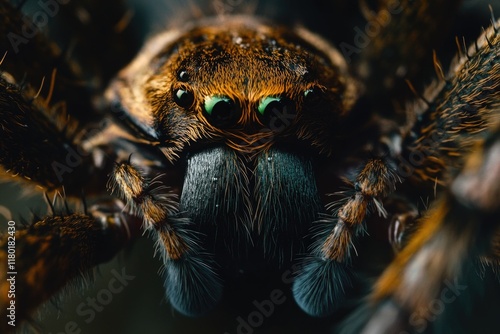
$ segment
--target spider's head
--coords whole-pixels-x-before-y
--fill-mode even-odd
[[[333,156],[340,143],[341,121],[348,113],[355,99],[354,85],[349,78],[346,64],[338,52],[317,36],[301,28],[292,30],[269,25],[249,17],[233,17],[224,20],[212,20],[178,31],[169,31],[153,38],[133,62],[119,74],[108,92],[111,99],[117,102],[124,113],[123,120],[141,136],[160,148],[166,158],[175,165],[180,160],[185,172],[183,183],[179,190],[180,210],[187,213],[190,219],[200,225],[216,222],[219,229],[226,224],[233,226],[223,230],[243,230],[245,235],[255,233],[264,235],[264,249],[291,249],[286,245],[279,245],[281,238],[292,241],[294,237],[287,237],[287,231],[293,230],[295,234],[304,234],[309,226],[325,208],[316,184],[315,156]]]
[[[354,90],[348,79],[346,65],[338,52],[316,36],[302,29],[291,30],[267,25],[248,17],[234,17],[226,21],[214,20],[180,31],[169,31],[152,39],[133,63],[123,71],[112,87],[114,98],[120,101],[121,107],[127,113],[128,121],[137,125],[156,141],[169,159],[173,159],[188,146],[198,146],[202,143],[223,143],[239,152],[254,153],[267,149],[276,143],[303,143],[323,153],[332,154],[339,117],[345,116],[353,101]]]

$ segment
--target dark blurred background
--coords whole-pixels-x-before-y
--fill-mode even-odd
[[[275,307],[273,314],[265,318],[257,328],[241,327],[239,317],[246,320],[256,309],[252,302],[265,300],[275,288],[285,291],[290,286],[282,282],[267,282],[257,279],[249,278],[247,282],[239,282],[243,291],[246,283],[255,285],[237,296],[228,298],[234,305],[225,305],[203,318],[197,319],[186,318],[174,312],[165,300],[162,279],[158,274],[161,264],[158,258],[153,256],[153,242],[145,236],[132,247],[124,251],[113,261],[99,267],[96,273],[94,282],[78,282],[64,292],[57,302],[49,303],[42,308],[33,325],[25,328],[26,333],[38,330],[42,333],[188,333],[329,333],[342,316],[342,312],[331,319],[315,319],[307,317],[298,310],[290,295],[286,294],[284,303]],[[287,1],[283,0],[265,1],[233,0],[193,1],[178,1],[130,0],[130,5],[134,12],[134,21],[137,26],[138,39],[142,40],[154,32],[179,25],[200,13],[214,16],[222,10],[227,14],[254,13],[288,23],[299,23],[320,34],[337,44],[344,41],[350,44],[354,37],[354,27],[366,25],[360,13],[357,1],[348,0],[328,1]],[[470,42],[481,33],[481,28],[489,25],[490,14],[487,1],[469,0],[464,2],[449,39],[443,43],[438,53],[445,61],[456,50],[454,36],[465,36]],[[43,214],[47,209],[40,194],[26,194],[20,187],[9,184],[0,184],[0,220],[6,222],[9,218],[19,221],[21,216],[29,220],[32,213]],[[500,324],[491,315],[500,314],[498,288],[495,281],[487,278],[491,293],[484,293],[484,303],[470,305],[470,309],[476,309],[474,323],[463,325],[461,319],[448,319],[450,334],[456,332],[454,328],[475,328],[484,333],[497,333],[493,326]],[[92,298],[108,296],[104,290],[114,278],[113,271],[124,272],[131,277],[121,292],[112,295],[90,321],[87,305]],[[37,1],[29,0],[24,8],[28,12],[37,6]],[[366,262],[370,262],[371,251],[361,252]],[[488,295],[496,296],[497,301],[490,308]],[[500,16],[500,3],[494,1],[495,12]],[[432,65],[430,53],[428,65]],[[7,224],[1,223],[2,229]]]

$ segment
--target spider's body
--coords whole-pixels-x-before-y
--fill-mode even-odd
[[[340,52],[323,39],[305,29],[279,26],[247,15],[203,20],[153,36],[132,62],[112,77],[105,65],[94,65],[102,82],[111,81],[106,89],[79,97],[86,100],[80,106],[70,94],[65,102],[65,90],[78,91],[79,72],[68,63],[62,78],[71,84],[58,86],[54,70],[46,100],[40,102],[34,89],[20,86],[16,67],[8,64],[0,79],[0,110],[3,114],[0,162],[8,172],[21,176],[51,191],[64,188],[69,198],[84,194],[95,204],[82,214],[69,212],[40,219],[16,235],[20,256],[33,259],[19,262],[19,285],[23,287],[20,299],[34,301],[18,310],[22,319],[76,275],[106,260],[139,236],[140,227],[153,231],[165,266],[165,294],[175,309],[186,315],[203,315],[215,307],[224,296],[224,283],[236,274],[275,272],[296,265],[292,293],[299,307],[312,316],[328,316],[341,307],[355,280],[353,269],[357,242],[374,223],[390,230],[388,243],[400,253],[377,283],[369,301],[374,310],[368,324],[379,321],[387,328],[398,327],[406,312],[420,312],[442,288],[442,282],[460,274],[469,253],[494,265],[498,262],[498,225],[485,219],[498,219],[499,206],[498,143],[500,70],[499,57],[500,35],[494,26],[485,31],[474,48],[459,56],[446,76],[437,59],[435,65],[442,79],[426,90],[422,100],[407,108],[408,118],[401,122],[401,113],[391,116],[383,96],[399,93],[395,77],[385,80],[382,87],[369,88],[379,71],[367,69],[384,50],[390,50],[399,34],[374,42],[360,56],[358,63],[350,68]],[[421,8],[407,1],[397,11],[390,1],[385,3],[393,12],[416,21],[441,14],[443,3],[424,3]],[[436,206],[428,217],[417,209],[418,198],[430,195],[437,184],[441,187]],[[63,102],[76,130],[68,132],[50,118]],[[388,299],[393,301],[399,316],[393,321],[382,318],[376,305]],[[402,63],[419,60],[420,52],[410,55],[404,49],[391,55]],[[54,278],[47,269],[58,264],[68,276]],[[434,36],[425,29],[415,38],[430,45]],[[41,59],[48,66],[58,58],[55,51]],[[467,213],[461,224],[453,224],[460,209]],[[84,130],[100,119],[104,120],[97,131]],[[17,12],[6,2],[2,2],[1,12]],[[381,62],[380,68],[392,68],[396,64]],[[406,68],[410,77],[416,73],[409,64]],[[86,114],[80,108],[87,103],[90,111]],[[36,145],[34,150],[26,143],[27,138]],[[446,255],[443,246],[456,251]],[[484,192],[473,191],[475,187],[484,187]],[[489,175],[487,185],[480,175]],[[405,327],[415,327],[410,318]],[[6,260],[6,254],[0,252],[0,260]],[[480,153],[471,155],[474,146]]]

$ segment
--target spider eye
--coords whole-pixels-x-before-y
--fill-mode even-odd
[[[312,89],[307,89],[304,93],[304,97],[306,98],[310,98],[310,97],[315,95],[315,89],[311,88]]]
[[[190,77],[188,72],[184,70],[180,70],[182,71],[179,71],[178,76],[179,80],[183,82],[185,82],[189,81]]]
[[[258,110],[261,121],[269,126],[274,129],[283,129],[288,126],[292,122],[295,117],[295,109],[293,101],[283,97],[268,96],[261,100],[257,109]]]
[[[323,92],[319,89],[315,87],[308,89],[304,92],[304,102],[309,105],[311,106],[315,106],[320,103],[321,99],[322,101],[322,96]]]
[[[205,98],[204,107],[204,111],[206,115],[208,120],[214,125],[221,127],[227,126],[231,124],[238,118],[239,114],[236,107],[234,102],[230,98],[223,96],[209,96]]]
[[[181,88],[179,88],[173,91],[174,102],[178,105],[183,108],[187,108],[191,107],[194,101],[194,95],[191,91]]]
[[[262,99],[258,107],[258,112],[263,116],[268,116],[272,114],[270,113],[277,112],[282,112],[282,111],[285,106],[282,102],[280,97],[273,97],[269,96]]]

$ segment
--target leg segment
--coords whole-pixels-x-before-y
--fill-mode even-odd
[[[354,184],[350,184],[354,189],[350,197],[346,198],[343,203],[333,216],[326,219],[323,223],[329,223],[329,231],[320,238],[313,252],[313,258],[307,259],[304,265],[296,278],[293,288],[294,295],[298,303],[307,313],[317,316],[323,316],[333,312],[345,297],[346,287],[351,284],[352,276],[349,266],[354,248],[354,239],[364,232],[363,225],[367,216],[374,211],[385,218],[386,212],[381,202],[388,194],[394,190],[398,177],[385,161],[381,159],[372,159],[367,162],[357,176]],[[334,228],[330,229],[333,222]]]
[[[365,323],[366,329],[376,324],[382,334],[413,327],[412,315],[427,319],[430,304],[443,290],[447,282],[453,282],[458,278],[466,279],[469,272],[474,271],[477,261],[487,259],[486,264],[498,265],[498,218],[500,214],[499,198],[500,194],[500,132],[499,126],[500,100],[500,68],[497,60],[500,43],[498,28],[489,27],[471,48],[462,51],[453,64],[449,79],[436,83],[426,91],[426,100],[432,101],[413,128],[413,135],[407,137],[405,146],[410,148],[401,155],[409,162],[405,169],[398,168],[403,177],[407,177],[417,185],[427,180],[432,188],[433,183],[451,185],[444,190],[428,215],[418,222],[419,227],[409,241],[408,245],[401,251],[376,284],[370,299],[371,303],[367,306],[370,320]],[[389,308],[394,317],[385,317]]]
[[[87,273],[97,265],[108,261],[115,256],[117,252],[135,239],[140,236],[140,221],[136,218],[121,213],[122,206],[114,203],[107,203],[91,208],[90,214],[81,214],[55,215],[41,219],[25,228],[16,231],[12,228],[0,237],[0,303],[1,310],[0,315],[3,319],[7,319],[7,308],[10,302],[8,295],[10,285],[6,278],[15,277],[15,285],[16,319],[17,323],[29,319],[30,315],[36,308],[49,299],[71,281]],[[14,327],[7,326],[7,321],[2,321],[0,325],[1,332],[6,333]],[[15,262],[10,261],[8,248],[13,248],[15,252]]]
[[[151,173],[142,172],[127,161],[116,165],[111,179],[112,187],[120,192],[127,201],[132,210],[143,218],[146,230],[155,230],[157,239],[157,249],[160,253],[164,262],[166,294],[172,305],[180,312],[189,316],[195,316],[203,314],[212,309],[221,298],[223,287],[214,270],[214,263],[209,254],[203,252],[202,248],[201,235],[196,231],[191,221],[177,212],[177,196],[164,186],[161,174],[152,179],[147,176]]]
[[[398,167],[398,172],[416,185],[422,184],[425,180],[432,189],[435,183],[442,184],[447,184],[451,177],[461,169],[464,159],[470,152],[478,137],[487,129],[498,122],[500,118],[498,111],[500,98],[500,64],[497,59],[500,51],[500,34],[497,29],[500,25],[500,21],[496,21],[495,25],[486,30],[473,46],[466,50],[461,50],[454,62],[448,75],[430,86],[424,93],[425,100],[432,101],[427,104],[422,103],[421,110],[413,110],[418,119],[410,133],[405,139],[401,162]]]
[[[453,181],[449,189],[436,204],[427,217],[421,221],[421,227],[415,234],[406,247],[379,279],[370,298],[371,306],[379,305],[388,300],[399,310],[398,324],[380,317],[382,308],[378,308],[372,315],[372,320],[385,325],[381,332],[390,332],[394,327],[403,325],[409,328],[418,324],[412,322],[411,315],[417,315],[423,319],[428,318],[433,299],[437,299],[449,282],[466,279],[471,266],[475,266],[479,257],[498,255],[498,218],[500,214],[500,128],[498,128],[476,147],[476,151],[468,158],[464,168]],[[491,265],[498,265],[498,262],[490,261]],[[410,318],[403,318],[408,314]],[[369,322],[366,328],[371,326]]]
[[[338,220],[335,226],[321,247],[321,252],[323,257],[340,262],[346,262],[350,257],[353,244],[351,239],[353,235],[358,235],[362,233],[362,226],[367,215],[371,212],[376,212],[381,216],[386,217],[387,214],[382,204],[382,200],[391,192],[395,190],[395,185],[398,180],[397,174],[381,159],[373,159],[367,163],[357,177],[354,185],[354,193],[340,208],[337,213]]]
[[[90,155],[71,140],[68,133],[74,127],[70,121],[50,114],[49,108],[37,99],[30,99],[24,90],[14,84],[9,83],[0,76],[0,138],[0,163],[7,172],[14,176],[19,176],[34,182],[46,189],[51,190],[65,185],[67,194],[80,195],[84,184],[82,181],[89,179],[92,163]]]

